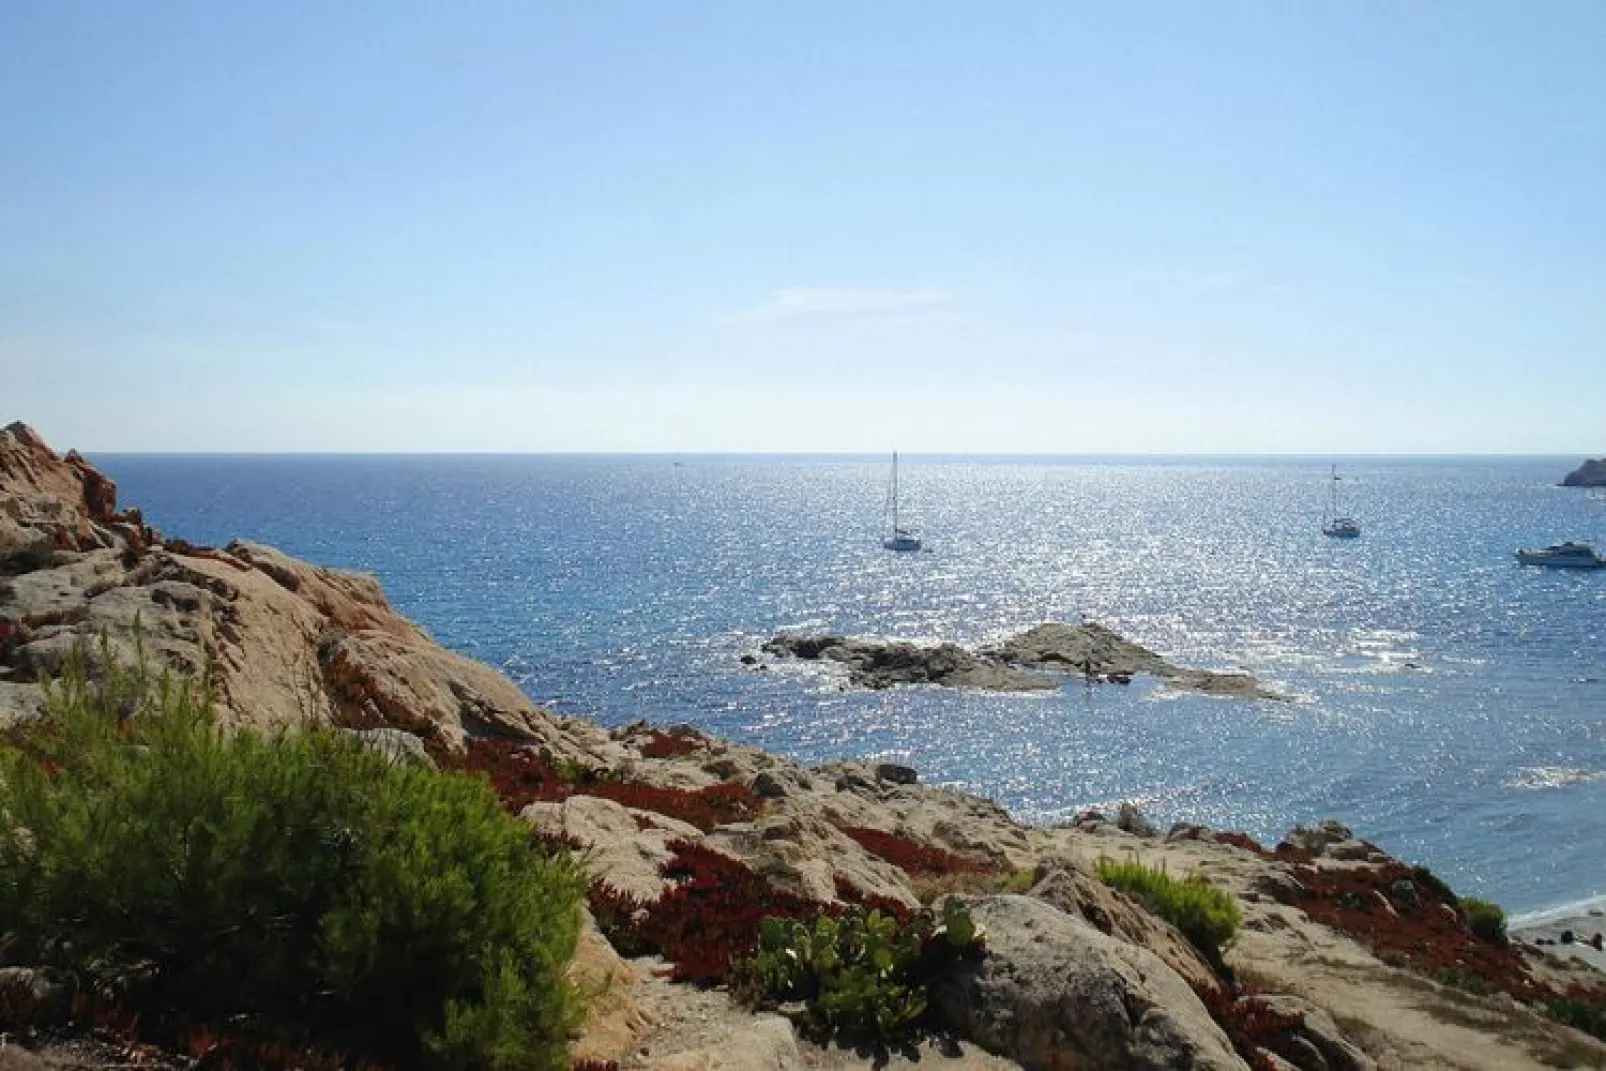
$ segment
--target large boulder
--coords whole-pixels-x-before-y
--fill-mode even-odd
[[[1278,854],[1301,853],[1343,861],[1386,861],[1389,857],[1374,844],[1356,837],[1348,827],[1332,819],[1326,819],[1314,826],[1296,825],[1277,846]]]
[[[702,835],[697,828],[664,815],[632,809],[609,799],[578,794],[561,801],[541,801],[528,804],[519,815],[543,836],[579,845],[588,875],[644,902],[658,900],[666,885],[661,870],[674,856],[669,844],[676,840],[698,841]]]
[[[1039,879],[1030,891],[1031,896],[1086,922],[1102,933],[1153,952],[1194,989],[1216,989],[1219,985],[1215,973],[1194,946],[1173,926],[1139,905],[1122,893],[1105,885],[1082,864],[1066,860],[1058,860],[1041,869]]]
[[[1246,1067],[1190,986],[1154,953],[1102,933],[1084,921],[1030,896],[960,897],[986,935],[986,953],[942,978],[932,989],[935,1005],[968,1037],[1033,1071],[1205,1071],[1243,1071]]]
[[[1300,1071],[1376,1071],[1376,1063],[1343,1036],[1330,1014],[1303,998],[1284,994],[1263,997],[1263,1002],[1273,1015],[1299,1020],[1299,1025],[1290,1034],[1280,1055]]]
[[[775,887],[804,898],[822,902],[835,901],[844,887],[861,896],[881,897],[913,908],[920,905],[901,870],[870,853],[835,826],[821,818],[801,814],[769,815],[752,822],[723,825],[708,836],[706,844],[741,860]]]

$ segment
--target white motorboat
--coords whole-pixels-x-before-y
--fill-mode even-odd
[[[1521,548],[1514,551],[1516,559],[1523,564],[1560,568],[1587,569],[1606,567],[1606,557],[1597,555],[1592,545],[1584,541],[1568,541],[1541,548]]]

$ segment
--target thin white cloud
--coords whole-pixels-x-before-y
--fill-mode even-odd
[[[724,322],[748,322],[823,317],[860,316],[903,313],[951,304],[958,299],[954,292],[938,288],[919,288],[907,289],[813,286],[780,288],[773,291],[765,301],[753,307],[725,314],[720,319]]]

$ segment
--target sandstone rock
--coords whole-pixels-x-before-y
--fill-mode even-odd
[[[642,975],[632,965],[621,959],[599,930],[588,912],[584,912],[584,920],[575,955],[569,966],[569,975],[586,999],[586,1018],[570,1047],[573,1062],[616,1060],[633,1049],[637,1040],[658,1020],[635,996]]]
[[[1129,1071],[1168,1071],[1181,1068],[1243,1071],[1246,1066],[1185,981],[1153,953],[1104,935],[1085,922],[1036,899],[1020,896],[960,897],[986,933],[986,954],[935,983],[934,1002],[967,1036],[1035,1071],[1070,1071],[1089,1068],[1120,1068]]]
[[[82,461],[69,465],[13,427],[0,435],[0,524],[12,575],[0,589],[0,619],[7,622],[0,643],[0,722],[27,715],[38,706],[27,687],[42,673],[57,671],[72,650],[87,646],[93,668],[104,635],[110,656],[130,663],[141,648],[155,669],[168,668],[190,676],[207,672],[224,723],[268,725],[328,723],[368,730],[383,727],[439,737],[450,746],[473,734],[513,735],[546,743],[561,756],[576,749],[572,735],[562,732],[506,677],[438,646],[425,632],[393,610],[372,577],[317,567],[256,544],[236,543],[218,552],[177,542],[131,550],[97,521],[112,507],[112,487]],[[47,561],[25,551],[42,541],[53,547]]]
[[[1295,826],[1278,845],[1277,851],[1304,851],[1316,856],[1324,855],[1329,846],[1356,839],[1350,829],[1335,820],[1327,819],[1311,828],[1301,824]]]
[[[1140,814],[1136,806],[1128,802],[1123,801],[1119,806],[1116,824],[1118,828],[1135,836],[1146,838],[1151,838],[1159,835],[1158,830]]]
[[[17,421],[0,430],[0,572],[14,572],[49,566],[57,552],[72,552],[117,546],[116,537],[103,526],[115,516],[115,485],[74,455],[60,459],[30,427]]]
[[[72,651],[85,647],[94,673],[103,635],[108,656],[130,663],[141,648],[154,671],[169,668],[190,677],[206,673],[223,723],[265,726],[327,722],[348,728],[401,730],[457,746],[468,736],[489,734],[536,740],[564,758],[584,754],[583,733],[560,726],[496,671],[439,647],[423,630],[394,611],[372,576],[318,567],[258,544],[235,542],[221,551],[157,537],[134,510],[117,514],[115,485],[76,454],[58,458],[31,430],[18,423],[0,431],[0,571],[8,574],[0,593],[0,723],[31,715],[39,708],[33,684],[43,672],[57,672]]]
[[[660,868],[673,857],[668,842],[679,839],[698,841],[702,835],[694,826],[660,815],[634,811],[612,800],[593,796],[576,795],[558,802],[532,802],[521,811],[519,816],[543,834],[578,842],[584,849],[582,860],[590,876],[648,903],[660,897],[665,885]]]
[[[412,765],[435,768],[436,764],[419,737],[401,730],[382,728],[367,730],[348,730],[354,738],[366,746],[384,755],[391,765]]]
[[[1253,884],[1254,890],[1282,903],[1296,903],[1309,896],[1309,891],[1296,877],[1281,865],[1270,867],[1256,878]]]
[[[1301,1071],[1377,1071],[1375,1062],[1343,1036],[1331,1016],[1308,1001],[1292,995],[1270,995],[1262,998],[1274,1014],[1298,1017],[1302,1020],[1295,1037],[1303,1044],[1300,1048],[1305,1057],[1293,1052],[1282,1054]]]
[[[862,894],[887,898],[912,908],[920,905],[901,870],[867,851],[824,818],[799,814],[767,816],[755,822],[721,826],[707,836],[705,844],[739,859],[776,887],[815,901],[830,902],[838,900],[837,882],[847,884]]]
[[[1190,942],[1175,928],[1123,894],[1103,884],[1097,877],[1070,860],[1046,862],[1028,895],[1090,924],[1099,932],[1151,951],[1194,988],[1217,989],[1219,984],[1214,972]]]
[[[1389,857],[1376,846],[1362,839],[1352,837],[1348,839],[1328,844],[1322,854],[1333,859],[1343,861],[1382,861]]]
[[[751,1017],[716,1037],[709,1038],[704,1046],[688,1051],[648,1058],[635,1065],[643,1071],[798,1071],[807,1066],[790,1022],[776,1015],[764,1014]]]
[[[1579,467],[1568,474],[1561,482],[1562,487],[1606,487],[1606,458],[1585,460]]]

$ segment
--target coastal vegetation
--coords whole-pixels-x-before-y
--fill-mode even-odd
[[[927,987],[954,959],[980,949],[981,938],[969,913],[957,900],[944,900],[939,918],[930,909],[899,915],[853,906],[840,911],[823,911],[808,922],[771,917],[764,920],[756,952],[734,961],[732,988],[739,998],[753,1007],[775,1008],[790,1002],[801,1002],[800,1026],[817,1042],[901,1046],[912,1040],[923,1026],[931,1026]]]
[[[569,854],[543,849],[502,807],[484,780],[390,762],[338,731],[227,732],[216,722],[207,693],[198,684],[100,656],[93,681],[80,651],[44,689],[46,717],[11,732],[0,749],[0,936],[6,961],[59,969],[77,977],[80,1013],[104,1020],[110,1007],[145,1038],[246,1064],[350,1062],[445,1068],[565,1068],[567,1035],[581,1014],[579,995],[564,974],[576,944],[584,880]]]
[[[1116,860],[1105,858],[1097,862],[1097,875],[1104,883],[1135,898],[1176,927],[1205,957],[1210,964],[1221,969],[1223,948],[1237,934],[1241,919],[1239,908],[1232,896],[1195,874],[1181,880],[1173,878],[1162,868],[1150,867],[1137,860]]]
[[[622,955],[659,954],[672,964],[675,980],[710,986],[728,981],[732,960],[756,948],[766,918],[803,919],[814,917],[822,905],[774,887],[745,864],[699,844],[676,839],[669,846],[674,855],[663,871],[671,887],[653,902],[645,903],[599,880],[590,887],[590,906],[601,930]]]
[[[723,823],[749,819],[758,813],[760,800],[748,787],[726,781],[695,790],[653,785],[627,778],[615,772],[563,761],[513,740],[489,738],[471,740],[462,755],[438,746],[431,752],[443,767],[482,775],[489,780],[509,811],[515,814],[533,802],[559,801],[577,795],[590,795],[613,800],[625,806],[667,815],[688,823],[706,832]],[[654,740],[686,740],[660,733]]]
[[[1495,903],[1472,897],[1459,897],[1458,902],[1469,929],[1473,934],[1485,940],[1503,947],[1508,943],[1505,911]]]

